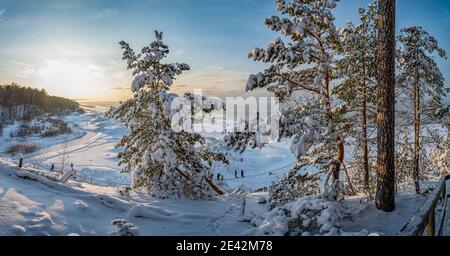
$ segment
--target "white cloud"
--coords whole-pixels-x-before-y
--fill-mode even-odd
[[[16,72],[15,76],[21,78],[26,78],[30,76],[36,75],[36,68],[32,65],[27,63],[16,61],[10,61],[11,64],[19,66],[21,69]]]
[[[2,24],[5,20],[5,18],[3,17],[6,11],[5,9],[1,9],[0,12],[0,24]]]
[[[217,95],[232,94],[238,92],[244,92],[245,83],[250,73],[240,69],[234,68],[227,68],[219,66],[211,66],[194,69],[188,72],[185,72],[176,82],[173,88],[176,91],[181,92],[190,91],[196,89],[200,89],[210,95]],[[181,85],[183,86],[176,86]]]
[[[173,52],[174,56],[181,56],[185,54],[186,52],[186,50],[184,49],[178,49]]]
[[[117,11],[119,10],[115,9],[107,8],[109,9],[105,9],[99,12],[91,18],[96,19],[98,19],[107,17],[115,15],[119,12]]]
[[[72,2],[64,1],[58,1],[50,8],[52,8],[56,10],[68,10],[74,8],[75,8],[80,5],[78,5]]]
[[[5,12],[6,14],[6,9],[1,9],[0,12],[0,27],[8,28],[15,27],[19,27],[33,25],[44,21],[47,19],[43,16],[34,16],[32,17],[26,16],[10,17],[12,16],[6,17]]]

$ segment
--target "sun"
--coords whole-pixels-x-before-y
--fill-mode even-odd
[[[57,95],[61,95],[66,97],[73,98],[96,97],[100,95],[95,95],[98,91],[100,85],[104,83],[105,77],[104,71],[101,67],[85,62],[76,60],[62,59],[48,59],[43,62],[43,66],[36,71],[36,75],[41,85],[49,91]]]

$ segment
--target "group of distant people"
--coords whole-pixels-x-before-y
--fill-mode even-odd
[[[244,178],[245,177],[244,174],[244,170],[241,170],[240,173],[240,177],[238,176],[238,172],[239,171],[235,170],[235,177],[236,179],[240,178]],[[222,181],[224,180],[224,176],[220,173],[217,173],[216,178],[218,181]]]

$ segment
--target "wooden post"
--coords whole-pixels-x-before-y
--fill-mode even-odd
[[[446,217],[447,198],[447,194],[446,185],[447,180],[444,180],[442,192],[441,190],[441,204],[442,210],[440,218],[438,225],[437,234],[437,236],[442,236],[444,226]]]
[[[443,189],[441,193],[441,198],[442,202],[441,203],[443,208],[446,204],[445,205],[447,198],[446,182],[445,180],[443,187]],[[444,208],[443,210],[445,210]]]
[[[444,206],[448,204],[446,204],[447,198],[447,181],[448,180],[444,181],[444,188],[442,190],[442,205]]]
[[[244,215],[245,215],[246,201],[246,195],[244,194],[241,198],[241,214]]]

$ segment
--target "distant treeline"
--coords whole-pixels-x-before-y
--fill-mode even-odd
[[[28,120],[32,119],[32,118],[46,113],[53,114],[66,114],[71,112],[82,111],[78,102],[65,98],[48,95],[46,91],[42,89],[41,90],[33,88],[21,86],[13,83],[9,85],[0,85],[0,121],[4,122],[7,121],[23,119]]]

